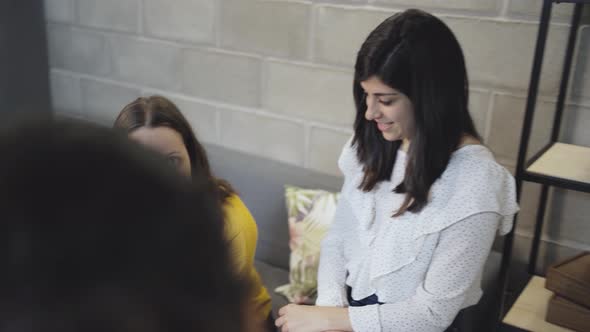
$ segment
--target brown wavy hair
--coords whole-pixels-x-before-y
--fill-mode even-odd
[[[220,202],[224,203],[231,195],[236,193],[232,186],[226,181],[215,177],[212,172],[210,166],[205,149],[196,137],[191,126],[175,104],[165,97],[155,95],[147,97],[140,97],[124,107],[115,121],[113,128],[124,131],[128,134],[137,129],[143,127],[148,127],[152,128],[161,127],[167,127],[172,129],[180,134],[188,153],[191,165],[191,172],[193,179],[198,174],[200,179],[204,176],[218,188]]]

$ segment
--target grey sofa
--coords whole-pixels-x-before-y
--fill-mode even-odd
[[[287,224],[287,215],[284,197],[284,185],[288,184],[306,188],[314,188],[332,191],[339,191],[342,183],[342,178],[318,173],[302,168],[242,153],[212,145],[206,146],[213,171],[217,176],[226,179],[234,186],[254,217],[258,225],[259,235],[256,257],[256,266],[264,283],[271,294],[274,313],[287,303],[286,299],[274,292],[275,287],[288,283],[289,253],[289,234]],[[486,263],[482,285],[484,296],[478,305],[462,312],[461,317],[456,323],[461,331],[481,331],[491,326],[495,316],[494,305],[496,281],[500,264],[500,253],[492,252]],[[473,324],[477,325],[474,329]]]

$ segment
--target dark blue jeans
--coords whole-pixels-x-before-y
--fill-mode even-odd
[[[348,286],[347,287],[347,296],[349,304],[349,306],[356,307],[369,305],[378,304],[384,304],[380,302],[379,302],[376,294],[374,294],[370,296],[360,300],[354,300],[351,295],[352,293],[352,288]]]
[[[359,300],[354,300],[351,295],[352,293],[352,288],[347,285],[347,296],[350,307],[356,307],[377,304],[383,304],[381,301],[380,303],[376,294],[371,295],[363,299]],[[455,332],[461,330],[457,326],[461,316],[461,311],[458,315],[454,321],[451,325],[445,332]]]

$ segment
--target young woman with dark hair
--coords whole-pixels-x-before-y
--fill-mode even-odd
[[[468,110],[469,87],[463,52],[453,33],[441,20],[420,10],[408,10],[391,16],[371,32],[361,47],[356,60],[353,90],[357,110],[353,138],[345,145],[338,162],[345,179],[334,222],[322,245],[318,278],[318,298],[315,306],[289,305],[281,309],[276,324],[283,332],[312,331],[443,331],[449,327],[460,310],[478,303],[482,293],[480,286],[483,267],[497,232],[505,234],[512,228],[512,216],[517,212],[514,178],[495,161],[492,154],[482,143]]]

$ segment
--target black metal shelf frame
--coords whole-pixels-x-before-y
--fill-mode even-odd
[[[582,182],[528,171],[529,167],[546,153],[558,141],[571,71],[583,6],[590,3],[590,0],[543,0],[538,32],[530,80],[523,124],[517,161],[516,172],[517,199],[520,203],[523,181],[542,184],[537,212],[534,232],[528,265],[528,271],[530,275],[536,274],[536,265],[549,190],[551,186],[577,191],[590,192],[590,183]],[[530,159],[526,158],[532,127],[546,42],[549,29],[552,6],[557,3],[568,3],[575,4],[566,49],[550,141]],[[506,312],[505,304],[510,261],[512,254],[514,235],[518,218],[515,217],[513,229],[505,238],[499,278],[500,289],[499,293],[500,299],[499,322],[501,322]]]

